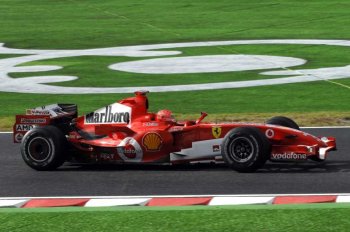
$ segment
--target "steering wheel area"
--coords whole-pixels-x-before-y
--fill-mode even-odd
[[[182,123],[184,124],[180,123],[185,127],[187,127],[196,125],[200,123],[208,114],[204,112],[201,112],[201,116],[195,121],[193,120],[189,120]]]

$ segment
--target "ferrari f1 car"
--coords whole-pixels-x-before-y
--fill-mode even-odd
[[[291,119],[280,116],[269,119],[265,124],[243,123],[225,123],[221,124],[202,122],[207,114],[203,112],[198,120],[176,121],[170,110],[162,110],[157,113],[148,112],[148,104],[147,91],[137,91],[134,96],[109,105],[83,116],[78,117],[77,106],[73,104],[55,104],[27,110],[25,115],[17,115],[15,124],[13,128],[14,142],[21,143],[21,154],[26,164],[37,170],[52,170],[58,168],[66,161],[92,163],[112,162],[119,163],[155,163],[170,164],[200,162],[224,162],[233,169],[240,172],[252,172],[262,167],[267,160],[276,161],[284,161],[311,160],[324,161],[329,151],[336,149],[335,137],[316,137],[300,130],[298,125]]]

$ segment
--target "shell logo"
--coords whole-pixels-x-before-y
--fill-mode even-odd
[[[157,133],[152,132],[150,133],[145,134],[142,140],[143,145],[146,149],[148,151],[159,151],[161,147],[162,143],[162,139],[160,135]]]

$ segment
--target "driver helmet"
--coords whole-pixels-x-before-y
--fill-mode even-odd
[[[157,115],[156,116],[157,121],[174,122],[175,122],[174,116],[173,115],[171,111],[166,109],[158,111]]]

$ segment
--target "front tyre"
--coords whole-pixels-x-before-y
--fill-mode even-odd
[[[57,127],[51,126],[46,126],[42,127],[37,127],[29,131],[24,137],[21,144],[21,151],[22,157],[26,164],[32,168],[36,170],[44,171],[49,170],[53,170],[60,166],[65,162],[66,156],[67,141],[64,135]]]
[[[253,172],[263,166],[267,160],[271,152],[271,146],[269,141],[263,133],[259,129],[252,127],[240,127],[232,130],[225,136],[222,146],[222,155],[224,160],[228,166],[235,170],[239,172]]]
[[[293,129],[300,130],[299,125],[293,120],[287,117],[281,116],[277,116],[273,117],[268,120],[267,120],[266,124],[276,125],[281,126],[288,127]]]

